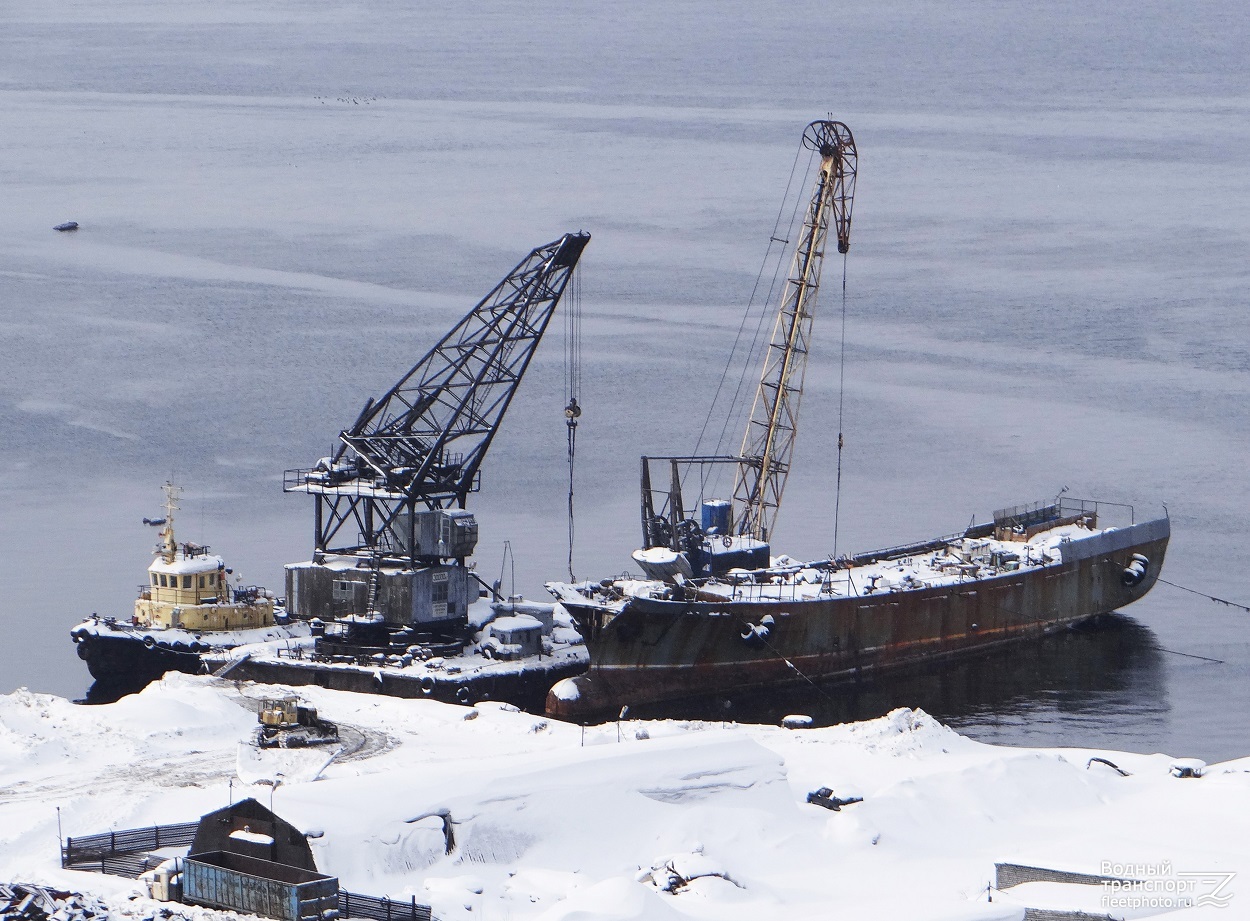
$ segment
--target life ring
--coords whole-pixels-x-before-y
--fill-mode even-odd
[[[471,699],[469,689],[465,686],[460,686],[456,692],[455,697],[458,702],[465,705],[469,704]]]
[[[733,540],[730,535],[726,535],[722,537],[722,544],[725,548],[729,548],[733,545]]]
[[[143,638],[143,644],[146,648],[151,649],[155,647],[156,643],[155,639],[152,636],[148,635]]]
[[[431,675],[426,675],[421,679],[420,686],[423,694],[428,695],[432,694],[436,686],[436,679]]]

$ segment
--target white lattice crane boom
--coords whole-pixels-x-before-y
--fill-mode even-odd
[[[737,533],[766,541],[774,528],[793,454],[813,320],[830,224],[834,227],[838,252],[845,254],[848,250],[857,161],[853,136],[845,124],[835,121],[817,121],[806,126],[802,145],[820,154],[821,162],[785,287],[750,418],[744,436],[735,481],[733,501]]]

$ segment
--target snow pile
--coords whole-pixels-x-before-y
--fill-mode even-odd
[[[0,884],[0,919],[7,921],[239,921],[246,917],[235,913],[157,902],[140,896],[99,898],[78,893],[53,890],[46,887],[18,883],[11,885]]]
[[[696,845],[691,852],[673,855],[663,858],[654,865],[639,873],[636,878],[640,882],[651,884],[659,891],[673,893],[690,886],[700,880],[708,880],[719,879],[737,886],[721,864],[706,857],[703,853],[703,845]]]
[[[41,887],[20,884],[10,885],[0,884],[0,917],[8,921],[45,921],[51,917],[59,921],[87,921],[94,918],[107,919],[109,909],[99,900],[82,896],[75,893],[57,892]]]
[[[301,687],[300,696],[341,727],[340,745],[330,750],[260,750],[253,746],[256,701],[284,689],[176,675],[116,704],[88,709],[22,691],[0,699],[0,880],[27,879],[116,901],[136,892],[131,881],[61,870],[56,852],[57,806],[67,835],[191,820],[236,798],[252,795],[307,833],[318,865],[352,891],[428,903],[444,921],[487,917],[538,921],[646,918],[1019,918],[1029,890],[1016,886],[1016,902],[985,898],[999,861],[1097,874],[1103,863],[1169,865],[1176,873],[1250,870],[1244,843],[1250,832],[1250,776],[1243,763],[1209,766],[1202,778],[1173,778],[1174,758],[1109,752],[1012,749],[971,742],[918,711],[903,710],[863,723],[811,730],[679,721],[613,723],[583,729],[486,702],[473,709]],[[864,797],[836,812],[806,802],[807,794],[824,786],[840,798]],[[1089,761],[1096,756],[1116,762],[1128,777]],[[1095,897],[1083,886],[1079,907]]]

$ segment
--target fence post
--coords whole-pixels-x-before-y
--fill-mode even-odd
[[[350,906],[350,892],[343,890],[344,900],[344,917],[351,917]]]
[[[411,921],[416,921],[416,904],[415,895],[413,895],[411,899]]]
[[[391,902],[389,898],[384,896],[382,901],[385,903],[386,913],[386,921],[391,921]]]
[[[160,840],[160,825],[155,825],[153,826],[155,841],[155,849],[159,849],[161,847]]]

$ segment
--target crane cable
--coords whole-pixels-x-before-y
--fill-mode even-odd
[[[833,552],[831,556],[836,560],[837,554],[843,451],[844,444],[843,431],[843,417],[847,310],[847,255],[843,253],[842,288],[841,347],[839,381],[837,458],[835,496],[835,507],[833,537]]]
[[[753,372],[757,371],[761,346],[766,350],[770,342],[764,336],[766,322],[776,315],[769,312],[779,280],[786,266],[786,249],[794,235],[795,228],[804,199],[800,192],[791,202],[790,195],[802,156],[803,144],[799,143],[764,255],[727,360],[692,453],[698,455],[729,377],[753,311],[759,309],[753,336],[748,343],[735,387],[722,420],[721,430],[713,454],[725,454],[731,425],[741,421],[741,414],[746,411],[748,424],[751,405],[744,402],[744,389],[753,396],[749,384]],[[771,279],[763,299],[757,299],[765,275],[773,259]],[[705,470],[701,475],[701,489],[706,490],[709,476],[715,476],[715,470]],[[791,206],[789,222],[783,235],[782,227],[787,207]],[[806,173],[810,174],[814,155],[809,153]]]
[[[575,525],[574,512],[574,475],[576,432],[581,410],[579,403],[581,380],[581,267],[575,268],[571,281],[572,294],[570,308],[565,313],[565,386],[569,399],[564,411],[567,429],[567,454],[569,473],[568,506],[568,570],[570,579],[575,582],[576,578],[573,569],[573,560]]]
[[[757,296],[765,273],[773,256],[775,245],[787,246],[792,233],[794,218],[792,214],[787,236],[780,236],[782,221],[802,152],[801,143],[795,156],[760,268],[744,310],[740,324],[692,453],[698,454],[731,370],[749,320],[757,302]],[[768,292],[762,301],[763,311],[757,321],[756,328],[738,384],[730,403],[726,421],[724,425],[714,453],[721,453],[729,422],[735,414],[744,380],[753,368],[752,359],[762,332],[763,324],[768,316],[768,308],[780,269],[774,269]]]

